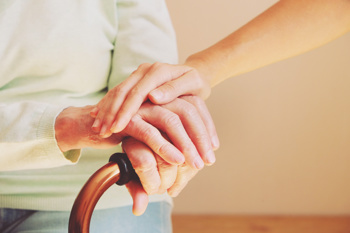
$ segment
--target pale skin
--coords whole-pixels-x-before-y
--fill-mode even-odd
[[[159,175],[160,181],[159,189],[158,193],[163,193],[167,191],[170,196],[175,197],[179,194],[191,179],[197,174],[199,170],[191,167],[185,164],[177,166],[165,162],[146,145],[139,141],[135,139],[130,137],[123,141],[123,147],[124,151],[128,154],[129,159],[131,160],[136,171],[138,171],[140,165],[141,169],[145,166],[141,164],[144,162],[141,158],[140,155],[144,158],[148,158],[150,163],[153,164],[153,167],[158,167],[158,170],[154,169],[147,171],[143,170],[144,174],[144,178],[148,178],[148,176],[152,176],[158,177]],[[135,181],[131,181],[127,186],[128,189],[133,199],[134,204],[133,207],[133,213],[136,215],[140,215],[146,210],[148,202],[148,194],[144,190],[144,184],[142,181],[142,177],[141,179],[142,185]]]
[[[281,0],[245,25],[222,40],[206,49],[188,57],[185,63],[181,65],[173,65],[161,63],[149,64],[142,64],[122,83],[109,91],[106,95],[91,113],[96,119],[94,123],[94,128],[103,138],[111,134],[123,130],[143,102],[148,99],[157,104],[164,104],[179,96],[186,95],[196,95],[206,99],[210,94],[211,88],[230,78],[259,68],[306,52],[323,45],[341,36],[350,31],[350,0]],[[216,136],[210,139],[214,148],[218,146],[218,140]]]
[[[121,132],[128,124],[130,120],[138,110],[142,103],[148,99],[156,104],[165,104],[179,96],[186,95],[195,95],[205,99],[210,95],[211,88],[227,79],[311,50],[327,43],[341,36],[350,31],[350,0],[281,0],[264,12],[236,31],[212,46],[188,57],[185,63],[181,65],[173,65],[161,63],[149,64],[143,64],[131,74],[131,76],[119,85],[109,91],[91,112],[92,116],[96,118],[92,128],[102,137],[108,137],[113,133]],[[213,149],[219,146],[217,135],[211,135],[210,138]],[[151,155],[150,149],[143,145],[139,148]]]
[[[210,138],[216,134],[215,127],[208,111],[203,101],[198,97],[182,97],[164,105],[155,105],[150,102],[143,103],[138,112],[133,117],[128,125],[122,132],[114,134],[107,138],[103,138],[91,129],[94,119],[89,115],[94,106],[78,107],[68,107],[59,114],[56,120],[55,129],[57,143],[62,152],[74,149],[89,147],[101,149],[113,147],[123,141],[123,147],[140,179],[141,183],[134,181],[126,185],[134,201],[133,209],[134,215],[141,215],[146,209],[148,202],[148,195],[167,192],[172,196],[178,195],[188,182],[204,165],[198,154],[199,151],[213,157],[205,159],[212,161],[208,165],[215,163],[215,157],[212,153]],[[195,157],[200,159],[195,168],[185,161],[184,153],[197,154]]]

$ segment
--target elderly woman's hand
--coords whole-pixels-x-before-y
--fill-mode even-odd
[[[60,113],[56,120],[55,129],[57,144],[63,152],[73,149],[78,149],[86,147],[101,148],[107,148],[112,147],[120,143],[123,138],[130,136],[146,144],[156,153],[169,163],[174,164],[181,164],[185,161],[189,166],[199,169],[203,167],[204,163],[211,164],[216,160],[212,149],[218,148],[218,139],[213,122],[207,109],[204,103],[199,97],[190,96],[176,99],[170,103],[160,106],[147,102],[142,105],[138,112],[131,120],[127,127],[120,133],[114,134],[107,138],[102,138],[96,133],[91,130],[93,120],[88,114],[94,106],[78,107],[71,107],[67,108]],[[165,133],[171,142],[163,137],[161,133]],[[216,145],[212,146],[211,141],[217,141]]]
[[[143,214],[147,207],[148,203],[148,195],[155,194],[162,194],[166,192],[171,196],[174,197],[178,195],[192,178],[196,175],[199,170],[192,168],[185,163],[180,165],[173,165],[166,162],[158,155],[153,152],[148,146],[137,140],[130,137],[123,140],[123,149],[127,154],[134,168],[141,181],[135,180],[130,181],[126,186],[128,188],[129,192],[133,199],[133,213],[138,216]]]
[[[148,195],[152,194],[168,192],[172,196],[177,196],[192,178],[199,170],[192,166],[187,162],[180,165],[176,165],[169,163],[151,149],[148,146],[132,137],[123,139],[123,149],[127,154],[134,168],[140,179],[140,182],[134,181],[127,185],[130,193],[134,201],[133,211],[135,215],[139,215],[143,213],[147,206],[148,200]],[[210,165],[214,162],[215,158],[212,152],[212,147],[210,141],[205,135],[207,134],[211,137],[217,137],[214,125],[203,101],[198,97],[189,97],[182,97],[168,104],[156,107],[161,107],[171,110],[179,116],[189,134],[193,137],[202,135],[203,138],[196,143],[197,148],[201,148],[200,150],[205,158],[206,164]],[[141,108],[141,115],[148,113],[143,113]],[[148,108],[144,110],[148,111]]]
[[[203,100],[194,96],[185,96],[163,105],[155,105],[149,102],[144,103],[124,130],[107,138],[102,138],[96,133],[92,131],[91,126],[94,119],[89,114],[93,106],[79,107],[70,107],[66,109],[57,117],[55,129],[57,142],[62,151],[87,147],[102,148],[112,147],[123,141],[123,147],[140,178],[142,186],[134,181],[127,185],[134,200],[134,214],[141,214],[147,205],[147,194],[162,193],[166,191],[173,196],[177,195],[204,164],[210,165],[215,162],[215,156],[213,150],[218,148],[218,144],[213,147],[211,141],[218,141],[214,124]]]

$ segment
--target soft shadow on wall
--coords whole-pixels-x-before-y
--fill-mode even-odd
[[[175,201],[175,213],[226,214],[350,214],[350,118],[350,71],[349,67],[350,55],[350,33],[319,49],[231,79],[213,89],[212,96],[206,101],[215,122],[221,141],[221,148],[216,152],[217,162],[214,166],[206,168],[197,175]],[[200,50],[212,44],[238,28],[277,1],[267,0],[253,1],[209,0],[167,0],[168,5],[177,34],[181,63],[190,54]]]

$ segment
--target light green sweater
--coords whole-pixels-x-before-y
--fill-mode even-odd
[[[8,0],[1,0],[0,6],[0,207],[45,210],[70,210],[77,193],[90,175],[107,162],[110,155],[121,148],[115,148],[108,150],[97,150],[89,148],[69,152],[64,155],[58,148],[55,138],[54,126],[55,118],[65,107],[95,104],[102,98],[108,89],[118,84],[142,63],[160,61],[171,63],[177,63],[177,57],[175,36],[164,0]],[[98,204],[98,208],[106,208],[131,204],[131,199],[125,188],[116,186],[109,189]],[[154,195],[151,200],[171,200],[167,195]]]

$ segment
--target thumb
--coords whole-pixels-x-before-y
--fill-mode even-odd
[[[140,182],[141,181],[131,180],[126,186],[133,200],[133,213],[135,216],[139,216],[143,214],[145,211],[147,207],[149,201],[147,193],[144,190]]]
[[[178,89],[174,86],[172,85],[175,84],[171,81],[168,82],[153,90],[149,93],[148,97],[151,101],[152,103],[157,104],[165,104],[170,102],[177,98],[180,94]]]
[[[209,83],[202,79],[198,72],[194,70],[191,70],[180,77],[176,79],[167,82],[153,90],[149,93],[148,98],[155,104],[164,104],[168,103],[172,101],[178,97],[184,95],[196,95],[202,98],[202,99],[206,99],[210,94],[210,87]]]

